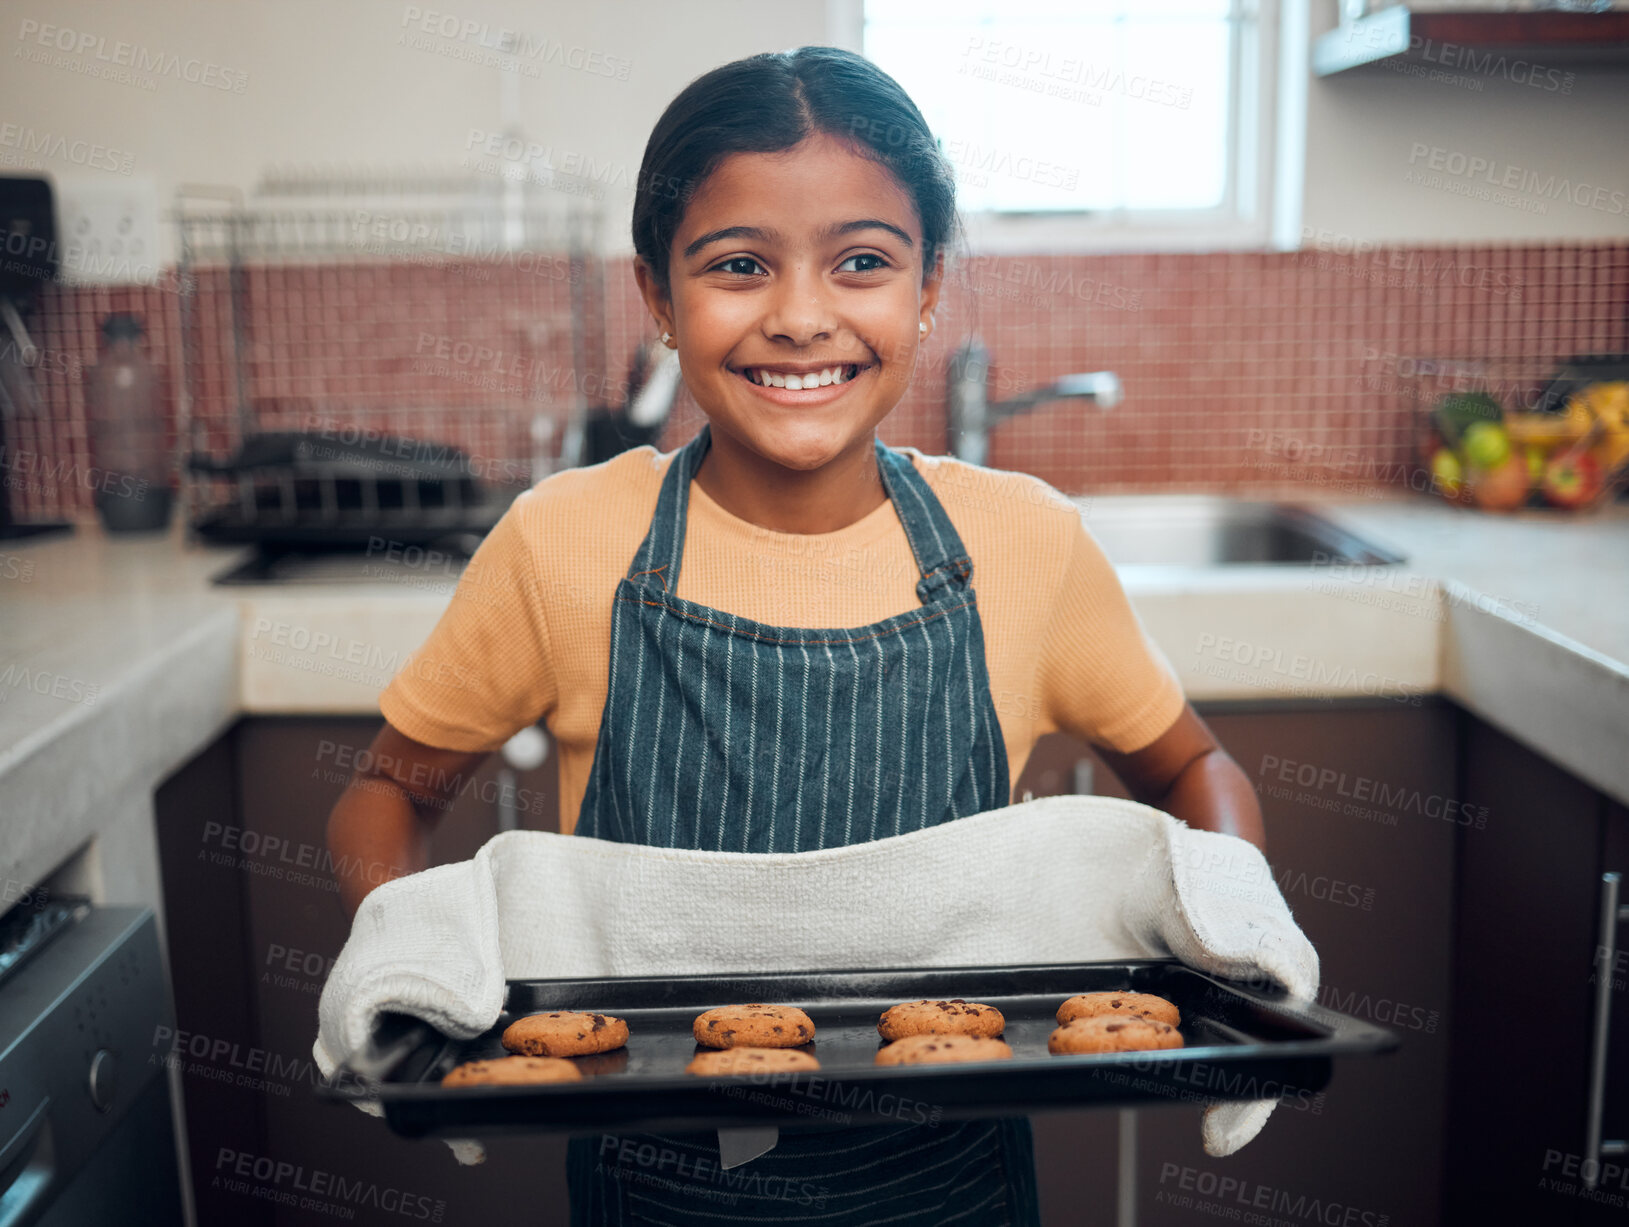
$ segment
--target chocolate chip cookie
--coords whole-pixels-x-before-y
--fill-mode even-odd
[[[517,1085],[582,1081],[583,1075],[572,1062],[559,1058],[528,1056],[512,1056],[503,1058],[470,1061],[458,1065],[441,1079],[441,1084],[448,1087],[481,1085]]]
[[[785,1048],[740,1046],[698,1053],[686,1067],[686,1072],[701,1075],[751,1074],[756,1072],[799,1071],[818,1070],[819,1064],[815,1057],[806,1052]]]
[[[989,1038],[1002,1035],[1005,1028],[1004,1016],[995,1007],[962,999],[926,1000],[895,1005],[881,1015],[878,1024],[878,1031],[884,1039],[891,1041],[914,1035],[969,1035]]]
[[[1131,1051],[1180,1048],[1184,1045],[1180,1030],[1166,1023],[1147,1018],[1097,1016],[1074,1020],[1054,1030],[1048,1039],[1048,1051],[1055,1054],[1092,1054]]]
[[[959,1034],[917,1034],[906,1036],[886,1045],[877,1052],[873,1063],[880,1065],[968,1062],[1009,1059],[1013,1054],[1009,1045],[1000,1039]]]
[[[758,1003],[718,1007],[703,1013],[693,1021],[693,1035],[699,1045],[714,1048],[753,1047],[787,1048],[801,1046],[814,1038],[816,1028],[808,1015],[797,1007]]]
[[[626,1043],[629,1032],[624,1020],[600,1013],[559,1011],[529,1015],[514,1022],[503,1033],[501,1042],[508,1051],[534,1056],[564,1057],[598,1053],[620,1048]]]
[[[1069,998],[1057,1009],[1056,1020],[1061,1024],[1088,1017],[1111,1016],[1145,1018],[1175,1026],[1180,1025],[1180,1012],[1174,1004],[1166,999],[1155,995],[1136,992],[1089,992]]]

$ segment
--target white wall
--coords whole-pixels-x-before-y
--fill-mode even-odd
[[[1589,66],[1536,55],[1536,75],[1525,57],[1509,57],[1502,70],[1472,72],[1457,49],[1433,48],[1436,61],[1424,67],[1453,79],[1434,81],[1374,67],[1310,81],[1307,93],[1306,181],[1302,214],[1303,230],[1347,240],[1470,242],[1629,238],[1629,55],[1618,64]],[[1314,0],[1313,37],[1335,26],[1336,0]],[[1520,83],[1532,75],[1549,90]],[[1488,163],[1471,175],[1472,158]]]
[[[611,181],[605,199],[610,245],[624,251],[631,187],[651,125],[679,88],[709,67],[755,52],[818,42],[858,47],[854,0],[624,0],[582,4],[551,0],[447,0],[448,7],[375,0],[142,0],[139,5],[77,0],[0,0],[0,173],[16,173],[20,143],[60,137],[64,147],[29,159],[71,190],[74,181],[114,189],[149,180],[166,209],[179,183],[208,183],[250,188],[268,166],[343,165],[458,170],[469,153],[468,132],[500,130],[504,72],[453,55],[480,51],[506,27],[522,30],[537,44],[610,65],[611,76],[534,59],[535,75],[513,74],[526,137],[553,149],[555,158],[590,157]],[[1575,74],[1570,93],[1534,89],[1496,75],[1458,72],[1480,90],[1377,70],[1312,80],[1308,88],[1303,226],[1314,233],[1368,240],[1487,241],[1629,236],[1629,66],[1555,66]],[[248,75],[242,90],[221,90],[159,72],[152,90],[33,61],[29,56],[61,54],[52,43],[88,40],[80,61],[95,66],[123,40],[167,61]],[[1538,212],[1452,192],[1450,186],[1494,193],[1486,174],[1525,180],[1526,189],[1504,194]],[[128,160],[131,176],[84,164],[92,144]],[[1336,0],[1312,0],[1312,37],[1334,24]],[[466,38],[422,32],[444,19],[479,27]],[[1476,178],[1448,172],[1460,158],[1486,161]],[[159,234],[163,261],[174,257],[169,224]],[[1410,181],[1410,172],[1441,175],[1436,187]],[[72,32],[41,44],[48,25]],[[1586,203],[1557,194],[1564,180]],[[414,38],[428,40],[432,51],[406,45]],[[1605,189],[1600,201],[1579,186]]]
[[[469,129],[501,130],[501,70],[454,57],[496,43],[503,28],[524,31],[537,47],[598,56],[585,70],[531,58],[537,74],[514,73],[527,138],[613,169],[606,199],[612,234],[625,247],[632,184],[651,126],[685,83],[716,65],[757,52],[832,41],[827,0],[607,0],[585,3],[538,0],[156,0],[123,3],[89,0],[0,0],[0,158],[17,153],[18,129],[100,145],[129,158],[131,176],[79,164],[67,154],[34,159],[53,178],[116,186],[150,178],[166,209],[178,183],[208,183],[250,188],[267,167],[338,164],[457,169],[468,153]],[[63,43],[90,37],[110,59],[121,40],[167,61],[172,56],[248,76],[240,92],[149,73],[154,91],[30,60],[29,55],[67,54],[39,42],[48,25],[71,31]],[[427,34],[419,27],[429,13],[481,27],[467,37]],[[94,45],[78,58],[96,65]],[[415,38],[428,41],[433,51],[408,45]]]

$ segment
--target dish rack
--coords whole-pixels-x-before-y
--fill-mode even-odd
[[[586,373],[603,367],[604,277],[599,251],[603,211],[597,200],[560,185],[497,176],[321,172],[267,175],[249,197],[234,188],[183,184],[175,200],[181,344],[178,433],[183,512],[194,529],[223,540],[334,541],[383,527],[396,536],[461,530],[483,532],[514,494],[553,470],[578,464],[591,411]]]

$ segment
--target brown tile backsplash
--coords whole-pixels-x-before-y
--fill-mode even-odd
[[[1260,492],[1311,487],[1400,485],[1414,462],[1411,418],[1419,373],[1435,360],[1492,364],[1536,381],[1553,362],[1576,354],[1629,352],[1629,243],[1500,247],[1402,247],[1365,251],[968,257],[953,269],[917,378],[881,431],[885,441],[945,453],[945,372],[952,349],[973,332],[988,345],[997,400],[1071,372],[1106,369],[1120,374],[1126,399],[1110,412],[1065,402],[1039,408],[993,431],[989,464],[1033,472],[1066,492],[1187,491]],[[96,356],[100,320],[115,310],[142,315],[174,429],[220,455],[236,446],[239,396],[261,429],[368,427],[459,445],[502,472],[528,472],[534,416],[563,426],[577,396],[592,404],[620,403],[634,346],[653,333],[625,259],[606,263],[602,291],[575,296],[568,262],[418,261],[247,268],[236,322],[224,269],[196,270],[186,312],[173,274],[159,287],[48,287],[30,324],[43,357],[34,374],[44,412],[19,412],[7,421],[4,464],[18,518],[88,517],[94,480],[87,456],[82,374]],[[677,446],[700,424],[700,412],[683,394],[662,445]],[[190,379],[182,379],[184,319]],[[591,321],[574,342],[576,314]]]

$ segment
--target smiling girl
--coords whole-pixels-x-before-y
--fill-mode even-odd
[[[336,863],[422,870],[430,826],[479,761],[519,729],[543,719],[559,745],[563,831],[601,840],[754,853],[798,852],[883,838],[1004,806],[1037,738],[1061,728],[1091,741],[1136,797],[1191,824],[1261,842],[1261,818],[1250,783],[1195,715],[1072,504],[1040,480],[881,444],[876,429],[903,397],[933,326],[956,222],[952,172],[917,109],[895,81],[856,54],[807,46],[732,62],[693,81],[668,107],[647,142],[632,219],[639,291],[707,422],[689,443],[667,454],[642,446],[602,464],[553,474],[518,499],[485,541],[426,646],[380,697],[387,723],[329,822]],[[790,1135],[747,1167],[722,1174],[713,1134],[573,1140],[569,1169],[574,1222],[1038,1223],[1029,1123],[1017,1119],[846,1128]],[[341,885],[352,910],[372,885],[361,871]],[[627,1156],[673,1154],[679,1180]]]

